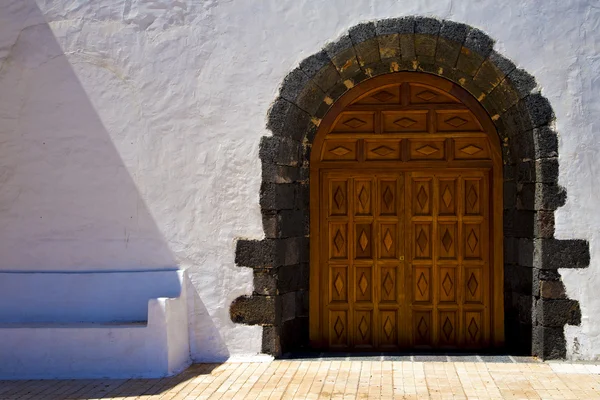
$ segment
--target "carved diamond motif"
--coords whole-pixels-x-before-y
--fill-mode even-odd
[[[428,285],[427,281],[423,272],[422,272],[417,283],[417,286],[422,296],[424,296],[426,292]]]
[[[345,198],[343,192],[340,187],[338,187],[334,195],[334,201],[338,209],[342,208]]]
[[[368,244],[368,239],[366,234],[364,230],[363,230],[361,235],[359,239],[359,244],[363,252],[366,248]]]
[[[444,122],[455,127],[459,127],[467,123],[469,121],[457,116],[455,116],[445,121]]]
[[[424,208],[428,199],[427,193],[426,192],[423,186],[422,185],[417,195],[417,199],[418,203],[422,210]]]
[[[422,154],[427,156],[435,153],[439,151],[440,150],[430,145],[426,145],[417,149],[416,150],[416,151]]]
[[[472,340],[475,340],[479,329],[477,324],[474,318],[472,318],[468,328],[469,335],[470,335]]]
[[[427,90],[424,91],[419,93],[415,96],[421,99],[426,101],[430,101],[438,96],[437,95],[437,94],[431,91]]]
[[[344,325],[340,317],[338,316],[334,325],[334,330],[339,340],[344,331]]]
[[[395,97],[394,95],[386,91],[380,91],[374,95],[370,96],[381,102],[385,102],[390,100]]]
[[[371,152],[372,152],[380,156],[385,156],[390,154],[394,152],[394,149],[388,148],[390,147],[384,146],[383,145],[371,150]]]
[[[478,243],[478,240],[476,235],[473,229],[472,229],[467,239],[467,243],[472,252],[474,252]]]
[[[367,122],[357,118],[353,118],[343,122],[343,124],[352,128],[357,128],[362,126],[366,124]]]
[[[467,196],[467,200],[472,209],[475,206],[478,199],[478,196],[474,187],[472,185]]]
[[[393,240],[389,229],[387,229],[385,234],[383,242],[386,249],[389,253],[391,247],[393,243]]]
[[[393,332],[393,326],[390,320],[390,317],[388,316],[383,326],[384,332],[385,333],[387,338],[390,339]]]
[[[453,327],[449,317],[447,317],[443,325],[442,329],[446,338],[446,340],[450,340],[451,335],[453,331]]]
[[[472,296],[474,296],[476,292],[478,285],[478,283],[473,272],[471,275],[467,283],[467,286]]]
[[[447,208],[450,206],[452,199],[452,195],[448,187],[447,185],[442,196],[442,199],[444,203]]]
[[[366,208],[368,200],[369,200],[367,191],[363,185],[359,194],[358,198],[361,206],[362,206],[363,209]]]
[[[407,128],[417,123],[417,121],[407,117],[405,117],[394,121],[394,125],[395,124],[404,128]]]
[[[334,245],[336,248],[337,252],[341,252],[343,248],[345,242],[342,234],[340,230],[338,230],[334,238]]]
[[[391,277],[390,272],[388,271],[384,279],[383,284],[383,288],[388,296],[390,295],[393,288],[393,281]]]
[[[337,292],[338,296],[341,296],[344,285],[343,279],[341,277],[339,273],[338,273],[335,280],[334,285],[335,288]]]
[[[483,149],[474,145],[470,145],[460,149],[461,152],[471,155],[473,155],[483,150]]]
[[[391,208],[393,199],[393,195],[392,192],[388,186],[384,192],[383,195],[383,199],[384,203],[388,209]]]
[[[453,287],[453,283],[451,278],[449,275],[449,273],[446,273],[445,277],[442,283],[442,286],[446,296],[449,296]]]
[[[424,338],[427,335],[428,331],[428,327],[427,322],[426,322],[424,317],[421,317],[420,321],[417,328],[419,335]]]
[[[359,289],[360,289],[362,294],[365,295],[365,293],[368,287],[368,282],[366,277],[364,273],[363,273],[360,280],[359,281]]]
[[[342,156],[351,152],[352,151],[342,146],[339,146],[335,148],[328,151],[336,155],[341,156]]]
[[[447,252],[448,252],[453,241],[448,229],[446,229],[445,233],[442,239],[442,243],[446,251]]]
[[[419,248],[423,253],[426,249],[426,246],[428,241],[427,237],[424,231],[424,229],[422,229],[421,228],[420,233],[417,239],[417,244],[419,247]]]
[[[358,328],[363,340],[366,339],[368,332],[368,325],[364,316],[363,316],[360,323],[359,324]]]

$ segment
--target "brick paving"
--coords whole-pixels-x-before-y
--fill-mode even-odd
[[[359,359],[347,357],[323,357],[251,363],[198,364],[192,366],[180,375],[160,379],[101,380],[50,380],[0,381],[0,400],[67,399],[150,399],[173,400],[209,399],[509,399],[600,399],[600,364],[545,363],[505,356],[489,358],[489,362],[482,356],[461,357],[431,356],[434,361],[418,361],[422,356],[403,356],[404,360],[376,356]]]

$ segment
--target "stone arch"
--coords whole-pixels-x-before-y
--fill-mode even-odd
[[[587,240],[559,240],[554,238],[554,211],[565,203],[566,193],[558,184],[558,140],[553,127],[554,113],[547,99],[536,90],[535,78],[492,49],[495,41],[480,30],[458,22],[420,17],[404,17],[367,22],[352,27],[347,34],[301,62],[299,66],[287,75],[269,112],[267,126],[274,135],[262,138],[259,153],[262,163],[262,181],[260,199],[265,235],[264,240],[238,240],[236,248],[236,265],[254,268],[254,294],[234,300],[230,312],[233,322],[263,325],[263,351],[276,356],[308,344],[309,164],[311,147],[320,121],[336,100],[350,88],[374,76],[402,71],[417,71],[441,76],[461,86],[479,101],[494,122],[502,143],[504,175],[504,242],[505,332],[507,351],[550,359],[566,357],[564,324],[580,324],[579,304],[566,297],[558,268],[582,268],[588,266],[590,257]]]

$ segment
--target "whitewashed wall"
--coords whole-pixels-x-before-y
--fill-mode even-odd
[[[556,213],[557,237],[590,239],[592,263],[585,271],[562,271],[569,296],[580,301],[583,317],[582,327],[567,327],[569,356],[576,358],[599,358],[600,350],[600,297],[594,295],[600,285],[600,216],[597,205],[600,198],[600,141],[594,136],[600,128],[600,6],[597,1],[519,0],[370,0],[274,0],[252,1],[201,0],[2,0],[0,14],[0,271],[139,271],[181,267],[187,269],[191,280],[189,303],[192,358],[199,361],[260,352],[261,328],[234,325],[227,316],[230,301],[252,290],[252,271],[234,266],[234,242],[237,237],[261,238],[262,231],[258,199],[261,172],[257,154],[259,138],[266,134],[265,116],[284,76],[302,60],[361,21],[415,14],[454,20],[478,27],[497,40],[496,49],[534,76],[557,114],[556,126],[560,136],[560,183],[568,189],[568,203]]]

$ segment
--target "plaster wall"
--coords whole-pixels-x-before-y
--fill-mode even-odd
[[[570,298],[580,301],[582,326],[566,328],[570,358],[599,358],[600,350],[600,301],[593,293],[600,283],[600,214],[595,210],[600,188],[600,143],[594,135],[598,128],[600,76],[600,9],[594,1],[520,0],[353,1],[267,0],[261,2],[136,0],[7,0],[0,10],[0,240],[0,271],[133,271],[181,267],[189,273],[188,307],[192,358],[199,361],[260,352],[261,327],[234,325],[228,317],[230,301],[252,290],[252,271],[234,266],[234,239],[241,237],[261,239],[262,231],[258,197],[261,174],[258,156],[259,138],[267,133],[264,118],[284,76],[302,60],[361,21],[408,15],[424,15],[459,21],[480,28],[497,41],[495,49],[533,75],[557,114],[556,128],[560,135],[560,184],[567,188],[567,204],[556,212],[556,237],[590,240],[591,267],[580,271],[561,270]]]

